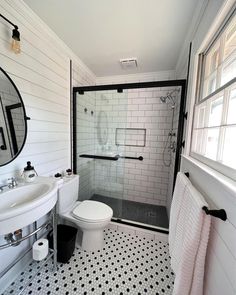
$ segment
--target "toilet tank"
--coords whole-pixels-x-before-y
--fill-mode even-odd
[[[57,209],[59,214],[62,213],[66,212],[72,208],[75,203],[78,199],[79,187],[79,177],[78,175],[74,175],[72,176],[63,178],[63,183],[59,185],[58,194],[58,200]]]

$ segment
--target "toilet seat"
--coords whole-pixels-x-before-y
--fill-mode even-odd
[[[80,220],[83,221],[92,223],[101,222],[112,218],[113,212],[111,208],[105,204],[100,202],[88,200],[82,202],[73,209],[72,214],[75,218]]]

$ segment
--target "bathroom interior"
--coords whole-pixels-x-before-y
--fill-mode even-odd
[[[236,295],[236,163],[235,159],[236,65],[236,2],[232,0],[171,0],[159,1],[149,0],[109,1],[1,0],[0,5],[0,259],[0,294],[44,294],[125,295],[129,294],[168,295]]]

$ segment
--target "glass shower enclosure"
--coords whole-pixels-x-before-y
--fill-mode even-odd
[[[73,92],[73,171],[80,175],[79,200],[94,200],[105,203],[113,209],[113,220],[125,223],[134,223],[139,226],[168,229],[168,203],[172,193],[173,183],[177,169],[179,153],[181,126],[179,122],[179,111],[184,97],[183,90],[185,83],[184,79],[176,81],[166,81],[167,86],[161,82],[152,82],[129,84],[79,87],[74,87]]]
[[[126,128],[127,108],[127,91],[119,93],[116,90],[102,91],[87,92],[83,94],[76,93],[76,129],[77,137],[76,145],[77,151],[76,160],[77,172],[80,176],[79,200],[85,200],[90,199],[103,201],[112,207],[114,216],[118,218],[122,217],[122,201],[124,189],[124,159],[121,158],[124,152],[124,145],[117,145],[115,141],[116,135],[116,128],[118,125],[122,128]],[[126,138],[122,138],[123,142]]]

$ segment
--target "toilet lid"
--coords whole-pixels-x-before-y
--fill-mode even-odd
[[[112,209],[107,205],[103,203],[95,201],[86,200],[86,201],[81,202],[78,206],[77,205],[73,211],[73,214],[76,218],[89,221],[92,222],[100,221],[104,220],[109,219],[112,217],[113,213]]]

